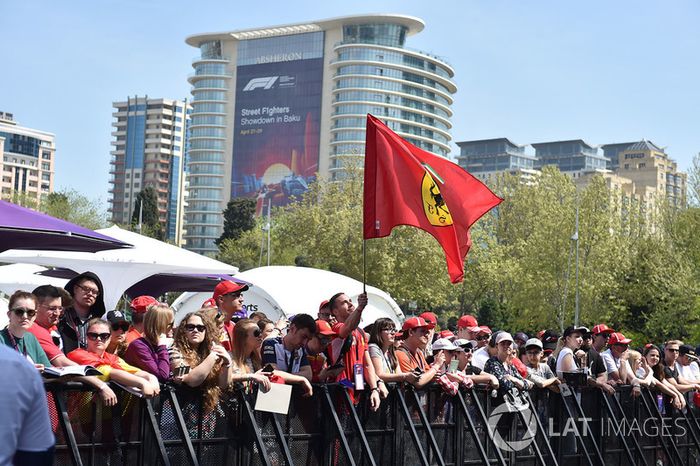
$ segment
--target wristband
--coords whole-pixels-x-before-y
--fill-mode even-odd
[[[374,391],[379,391],[379,388],[377,387],[372,388],[370,389],[370,393]]]
[[[377,387],[380,383],[383,384],[384,384],[384,381],[380,379],[377,381]]]

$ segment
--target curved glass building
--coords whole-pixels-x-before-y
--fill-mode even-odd
[[[439,155],[448,156],[449,150],[453,95],[457,90],[453,81],[454,71],[446,61],[430,54],[405,47],[406,37],[421,31],[425,25],[420,19],[399,15],[370,15],[337,18],[315,22],[192,36],[186,42],[201,51],[193,63],[194,73],[190,75],[192,115],[189,154],[189,197],[185,212],[186,248],[201,253],[216,253],[215,242],[223,230],[222,212],[231,197],[245,196],[257,198],[259,210],[269,202],[280,205],[303,193],[316,176],[342,181],[346,165],[360,165],[364,152],[366,114],[371,113],[411,143]]]

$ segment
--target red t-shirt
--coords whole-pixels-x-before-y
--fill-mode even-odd
[[[54,343],[49,330],[46,329],[35,323],[28,329],[28,332],[34,335],[39,342],[41,347],[44,351],[50,361],[63,354],[59,347]]]
[[[144,336],[142,334],[132,326],[133,327],[130,327],[125,336],[125,340],[127,345],[129,344],[133,341]]]
[[[230,322],[224,322],[224,331],[220,337],[220,343],[228,352],[232,351],[233,334],[235,327],[235,323],[228,321]]]
[[[314,355],[308,354],[306,356],[312,370],[312,382],[316,383],[320,382],[319,376],[325,365],[326,359],[325,355],[322,353]]]

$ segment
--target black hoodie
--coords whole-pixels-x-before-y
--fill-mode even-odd
[[[88,271],[76,276],[66,283],[64,288],[71,296],[75,296],[74,289],[76,284],[85,279],[91,280],[98,286],[99,292],[95,302],[91,307],[87,319],[83,321],[78,317],[73,306],[66,308],[57,326],[63,343],[63,350],[65,354],[78,348],[86,348],[85,336],[87,329],[85,325],[91,318],[101,318],[106,312],[104,301],[104,289],[101,281],[95,273]]]

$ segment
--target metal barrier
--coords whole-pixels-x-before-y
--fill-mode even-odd
[[[672,408],[666,399],[660,404],[656,394],[645,389],[636,398],[629,387],[619,387],[613,396],[596,389],[566,387],[559,393],[538,389],[527,395],[522,409],[508,413],[484,387],[461,391],[454,396],[446,395],[438,385],[417,392],[410,386],[391,386],[389,396],[377,412],[370,411],[364,394],[355,405],[341,384],[315,385],[313,397],[303,397],[295,386],[287,416],[253,410],[255,394],[247,393],[240,387],[223,394],[215,410],[205,411],[200,391],[164,385],[159,397],[144,400],[116,388],[119,401],[114,408],[105,407],[91,391],[77,383],[47,385],[50,412],[57,439],[56,464],[91,465],[327,465],[568,465],[687,465],[700,463],[700,416],[693,405],[682,411]]]

